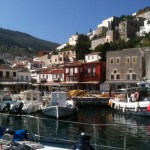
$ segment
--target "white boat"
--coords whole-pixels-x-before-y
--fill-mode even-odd
[[[28,91],[24,91],[20,93],[17,97],[17,103],[14,104],[11,108],[10,113],[25,113],[29,114],[30,113],[34,113],[39,111],[48,104],[48,99],[43,99],[40,91],[38,90],[26,90]]]
[[[31,140],[28,136],[32,136],[30,134],[32,133],[27,133],[27,130],[23,129],[19,130],[14,130],[10,128],[1,128],[0,126],[0,131],[3,131],[4,132],[0,140],[0,150],[6,150],[10,149],[13,150],[51,150],[49,149],[54,150],[67,150],[66,148],[62,148],[51,146],[44,145]]]
[[[55,91],[57,92],[52,92],[51,95],[51,99],[50,104],[49,106],[42,109],[44,115],[48,116],[49,117],[53,117],[58,119],[64,117],[72,115],[76,113],[76,108],[73,100],[71,99],[67,99],[67,92],[59,91]]]
[[[10,111],[10,109],[11,105],[12,105],[17,102],[17,101],[12,98],[11,96],[11,92],[8,88],[4,88],[4,89],[0,91],[0,112],[6,112]]]
[[[116,95],[111,99],[109,101],[110,106],[116,110],[123,112],[125,115],[126,113],[135,115],[146,116],[150,117],[150,88],[146,87],[135,87],[133,88],[128,88],[125,94]]]
[[[32,139],[33,133],[29,132],[25,129],[18,130],[14,130],[11,128],[1,128],[0,126],[0,132],[3,132],[0,141],[0,150],[72,150],[69,148],[65,148],[49,145],[42,144],[33,140]],[[83,132],[78,136],[78,139],[74,145],[73,146],[74,148],[72,149],[76,150],[83,149],[90,150],[94,150],[90,143],[90,139],[91,137]]]

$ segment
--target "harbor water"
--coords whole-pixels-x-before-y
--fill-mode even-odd
[[[134,150],[146,150],[150,149],[150,118],[146,117],[142,117],[134,115],[125,115],[115,112],[109,108],[99,108],[88,107],[84,108],[80,108],[76,115],[69,117],[65,119],[59,120],[47,118],[41,114],[36,114],[32,116],[16,116],[1,114],[0,119],[0,127],[12,127],[17,129],[20,128],[26,128],[32,131],[33,134],[40,135],[38,138],[45,137],[41,139],[45,142],[49,140],[52,142],[56,141],[63,147],[72,148],[76,141],[78,136],[81,132],[85,132],[91,136],[91,143],[94,149],[101,150],[113,149]],[[68,147],[63,143],[71,143]]]

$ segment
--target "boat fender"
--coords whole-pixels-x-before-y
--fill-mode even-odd
[[[150,104],[147,108],[147,112],[148,110],[150,113]]]
[[[126,111],[126,107],[127,106],[123,107],[123,113],[127,112]]]
[[[136,106],[135,108],[135,112],[137,112],[139,107],[140,106]]]
[[[116,110],[117,109],[117,105],[115,103],[114,105],[114,109]]]
[[[108,105],[111,106],[112,105],[112,101],[110,99]]]

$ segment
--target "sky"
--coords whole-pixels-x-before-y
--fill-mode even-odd
[[[97,25],[101,23],[104,20],[109,18],[113,16],[119,17],[122,15],[130,15],[145,7],[150,6],[150,0],[0,0],[0,27],[6,29],[27,33],[33,36],[44,40],[62,44],[66,43],[70,37],[78,32],[80,34],[84,34],[89,33],[90,29],[95,30],[97,29]]]

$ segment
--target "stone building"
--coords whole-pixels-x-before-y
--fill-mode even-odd
[[[106,82],[104,83],[109,83],[107,84],[111,85],[112,89],[117,89],[131,87],[136,86],[138,82],[140,82],[145,76],[145,71],[144,54],[144,50],[147,48],[133,48],[129,49],[125,49],[117,51],[111,51],[107,52],[106,69]]]
[[[119,35],[120,39],[127,41],[131,38],[135,37],[137,31],[138,32],[140,30],[140,26],[143,26],[144,24],[144,20],[141,18],[142,19],[138,18],[136,19],[130,19],[123,21],[119,24]]]

